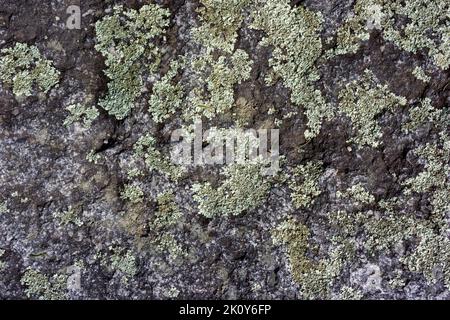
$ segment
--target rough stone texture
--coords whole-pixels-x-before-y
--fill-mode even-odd
[[[68,30],[65,24],[67,7],[78,2],[69,0],[39,1],[0,0],[0,49],[22,42],[37,46],[42,54],[61,72],[60,84],[46,95],[37,93],[25,99],[15,99],[11,89],[0,83],[0,204],[6,204],[7,210],[0,214],[0,277],[0,299],[42,298],[43,293],[30,293],[23,278],[27,268],[39,271],[53,284],[55,274],[67,277],[68,287],[62,291],[61,299],[165,299],[172,298],[215,299],[304,299],[301,285],[293,279],[286,246],[273,244],[272,231],[289,216],[310,228],[308,257],[316,261],[327,257],[331,236],[336,232],[328,221],[330,213],[340,210],[355,212],[354,205],[336,197],[336,193],[361,182],[376,201],[355,211],[377,211],[379,202],[399,195],[405,190],[401,182],[422,172],[424,167],[413,152],[416,147],[437,141],[437,129],[426,128],[409,135],[402,133],[401,126],[408,120],[409,108],[428,96],[437,110],[448,110],[450,103],[450,71],[437,68],[425,52],[409,53],[384,39],[378,30],[372,30],[357,52],[317,61],[320,78],[315,85],[330,104],[337,106],[339,92],[345,84],[359,77],[366,69],[370,69],[382,85],[386,84],[392,93],[406,98],[408,105],[381,113],[377,119],[383,133],[380,148],[360,147],[348,142],[354,133],[350,120],[341,115],[323,123],[319,136],[305,141],[306,119],[303,108],[290,102],[290,93],[281,80],[271,87],[264,83],[272,48],[258,45],[264,35],[263,31],[249,28],[252,19],[247,15],[238,33],[236,47],[246,51],[253,63],[250,79],[235,86],[235,99],[243,97],[253,106],[247,115],[248,128],[272,127],[275,119],[295,110],[297,114],[280,125],[280,153],[286,158],[281,168],[288,177],[295,166],[311,161],[322,161],[324,171],[318,183],[322,192],[309,208],[295,208],[291,201],[291,191],[283,178],[273,184],[266,200],[256,208],[232,217],[225,216],[208,219],[200,215],[191,190],[192,184],[207,181],[214,183],[221,179],[219,167],[193,168],[179,182],[172,181],[157,171],[145,170],[141,163],[135,164],[145,173],[137,180],[144,193],[143,201],[135,204],[128,202],[119,195],[130,180],[126,173],[133,165],[133,146],[141,136],[149,132],[158,140],[158,149],[167,152],[170,145],[170,132],[180,126],[176,115],[164,124],[154,123],[149,115],[146,95],[136,101],[135,107],[125,120],[117,120],[99,107],[100,115],[86,131],[80,125],[63,126],[68,113],[65,107],[77,101],[90,101],[92,106],[107,93],[108,78],[104,74],[104,58],[95,49],[95,23],[109,13],[114,3],[137,9],[150,1],[121,1],[81,0],[82,30]],[[413,272],[400,262],[395,249],[371,255],[361,252],[331,281],[332,291],[318,298],[342,298],[342,288],[353,287],[362,299],[450,299],[450,291],[439,274],[435,283],[427,282],[422,272]],[[171,12],[162,64],[166,70],[171,57],[201,50],[188,33],[198,21],[196,10],[201,5],[195,0],[156,1]],[[175,239],[187,254],[171,259],[167,251],[160,251],[151,243],[158,235],[148,226],[158,208],[157,195],[169,189],[173,190],[182,217],[175,228]],[[321,36],[324,51],[334,46],[324,40],[333,35],[354,6],[354,1],[334,0],[291,1],[291,7],[302,6],[322,14],[324,19]],[[403,205],[406,213],[419,219],[428,219],[432,210],[427,194],[416,193]],[[129,252],[136,272],[114,267],[113,257],[117,254],[122,258]],[[82,223],[62,224],[54,214],[74,209]],[[411,71],[418,65],[427,67],[432,80],[427,84],[415,78]],[[222,127],[231,126],[232,120],[225,114],[211,122]],[[388,284],[400,270],[405,283],[397,288]],[[86,157],[92,149],[100,157],[97,163],[87,161]],[[411,240],[398,250],[410,250],[418,243]],[[276,110],[275,115],[266,113],[272,107]],[[449,122],[443,128],[449,134]]]

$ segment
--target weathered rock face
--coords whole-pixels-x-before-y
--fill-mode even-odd
[[[450,37],[450,5],[444,0],[297,1],[275,0],[99,1],[55,1],[51,2],[0,0],[0,298],[81,299],[174,299],[178,298],[229,299],[450,299],[450,244],[449,233],[450,197]],[[279,129],[280,169],[273,175],[262,175],[263,160],[211,165],[176,164],[170,158],[176,144],[170,139],[175,129],[193,131],[198,120],[212,134],[199,142],[202,147],[214,146],[213,137],[238,136],[245,146],[258,147],[260,143],[239,129]]]

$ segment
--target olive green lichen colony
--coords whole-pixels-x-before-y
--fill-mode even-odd
[[[38,299],[417,299],[450,299],[450,2],[443,0],[378,0],[334,1],[247,0],[119,1],[93,1],[83,16],[83,29],[69,31],[42,6],[42,16],[51,15],[49,36],[42,30],[35,36],[0,26],[0,35],[9,34],[0,44],[0,297]],[[175,153],[188,150],[187,162],[174,161]],[[9,24],[16,29],[15,15]],[[251,158],[251,150],[262,152]]]

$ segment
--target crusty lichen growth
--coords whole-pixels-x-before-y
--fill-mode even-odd
[[[418,67],[415,67],[412,73],[417,79],[422,81],[423,82],[428,83],[431,79],[431,77],[427,75],[423,69],[421,67],[417,66]]]
[[[439,128],[445,129],[445,125],[450,121],[450,113],[448,109],[436,109],[432,104],[430,98],[425,98],[418,106],[412,107],[409,111],[409,121],[402,125],[402,130],[406,133],[411,133],[424,126],[429,125],[433,125]]]
[[[210,54],[205,54],[198,57],[192,61],[191,66],[196,78],[199,82],[188,96],[188,102],[189,108],[186,109],[185,118],[190,120],[194,117],[204,116],[211,120],[218,115],[228,111],[234,106],[234,86],[248,79],[249,79],[252,66],[252,62],[246,52],[238,48],[235,52],[228,56],[223,55],[217,58]]]
[[[36,46],[29,46],[23,43],[16,43],[14,47],[8,48],[1,50],[2,56],[0,59],[0,80],[6,85],[12,87],[13,92],[16,97],[27,97],[32,95],[34,87],[46,93],[59,83],[60,72],[54,68],[53,63],[43,57]]]
[[[68,127],[69,126],[76,122],[81,122],[83,127],[88,130],[91,126],[93,121],[99,116],[99,112],[95,106],[88,107],[79,103],[71,105],[66,108],[70,113],[64,121],[64,125]]]
[[[322,174],[322,163],[313,161],[311,161],[303,165],[300,165],[294,168],[292,177],[288,184],[292,192],[291,197],[294,207],[298,208],[307,207],[312,204],[315,198],[321,194],[321,191],[319,187],[319,179]]]
[[[330,53],[334,55],[352,53],[357,51],[362,41],[368,40],[370,31],[374,29],[380,30],[385,40],[391,41],[399,47],[407,51],[414,53],[425,49],[432,58],[437,66],[446,70],[450,64],[450,30],[450,21],[448,14],[450,7],[448,1],[434,0],[414,0],[398,1],[376,0],[358,0],[355,5],[353,14],[347,18],[342,26],[337,31],[337,46]],[[408,18],[406,23],[397,23],[399,17]]]
[[[342,25],[338,29],[336,35],[336,46],[327,52],[328,57],[352,53],[356,53],[360,47],[361,42],[369,40],[370,35],[370,31],[374,29],[381,29],[382,25],[385,21],[386,15],[383,11],[382,0],[357,0],[353,9],[345,19]]]
[[[25,292],[28,298],[35,298],[43,300],[62,300],[66,299],[67,283],[67,275],[57,274],[49,278],[42,273],[32,268],[28,268],[21,279],[21,284],[26,286]]]
[[[124,186],[124,188],[121,193],[121,199],[128,201],[132,204],[136,204],[141,202],[143,201],[144,193],[141,188],[137,185],[128,184]]]
[[[450,158],[450,138],[443,131],[440,135],[440,142],[433,144],[429,143],[424,146],[417,147],[414,151],[421,159],[425,160],[424,167],[425,171],[421,172],[418,176],[407,179],[404,183],[407,187],[405,194],[408,195],[412,193],[431,193],[431,202],[435,214],[445,220],[445,215],[450,209],[450,165],[448,161]]]
[[[115,272],[117,272],[120,277],[122,282],[126,283],[136,275],[138,271],[136,264],[136,258],[131,251],[128,251],[123,248],[114,248],[110,247],[112,254],[109,256],[104,256],[101,262],[102,265],[110,269]]]
[[[86,160],[91,163],[98,164],[101,158],[102,158],[100,154],[96,153],[96,151],[92,149],[93,150],[90,150],[86,156]]]
[[[66,210],[62,212],[58,211],[58,212],[53,213],[53,217],[57,219],[62,226],[66,226],[70,224],[73,224],[79,227],[83,225],[83,221],[78,211],[75,209],[69,206],[70,207]]]
[[[193,198],[199,205],[199,213],[209,218],[227,215],[238,215],[247,210],[254,209],[263,203],[266,199],[270,186],[269,178],[262,175],[262,164],[259,162],[250,162],[246,164],[232,164],[225,167],[221,172],[226,178],[219,187],[215,187],[210,183],[198,184],[194,184],[192,188],[194,194]]]
[[[292,218],[290,218],[283,222],[272,232],[272,236],[274,244],[287,244],[287,252],[289,256],[290,265],[293,277],[295,281],[302,282],[304,275],[314,268],[314,263],[306,256],[309,246],[308,242],[310,234],[309,229],[304,225],[299,223]]]
[[[160,50],[154,43],[155,39],[161,36],[168,25],[169,11],[155,4],[149,4],[144,6],[138,11],[131,9],[127,10],[120,6],[114,7],[113,14],[104,18],[96,23],[96,29],[97,43],[95,47],[105,58],[106,69],[105,74],[110,80],[106,97],[98,104],[118,119],[122,119],[126,117],[134,106],[135,101],[141,94],[144,87],[142,75],[155,72],[160,62]]]
[[[396,14],[408,18],[408,23],[399,27],[393,23],[391,18],[385,27],[384,36],[387,40],[391,40],[397,45],[405,50],[415,53],[419,50],[424,49],[428,49],[428,53],[433,59],[436,65],[443,69],[447,69],[450,65],[450,31],[450,20],[448,16],[450,8],[448,1],[434,0],[407,0],[403,2],[395,2],[388,7]]]
[[[158,207],[153,218],[149,223],[150,231],[154,234],[154,238],[151,240],[151,244],[155,245],[160,252],[168,252],[170,258],[175,259],[179,257],[184,257],[186,253],[175,237],[178,226],[182,220],[183,216],[178,206],[175,201],[175,197],[172,191],[167,191],[157,196],[157,203]]]
[[[320,37],[323,19],[320,14],[309,10],[300,5],[294,8],[290,6],[290,1],[269,0],[261,3],[260,7],[254,11],[252,28],[264,31],[266,35],[259,45],[274,47],[269,64],[272,69],[272,73],[281,78],[285,86],[291,90],[291,99],[294,104],[304,107],[308,122],[308,128],[305,132],[305,138],[310,139],[318,135],[323,120],[332,118],[333,112],[331,107],[324,99],[320,91],[314,87],[314,83],[319,77],[315,64],[322,53],[322,43]]]
[[[331,239],[333,244],[326,258],[316,261],[308,257],[308,252],[311,248],[309,243],[310,231],[305,225],[299,223],[292,218],[281,223],[274,231],[272,235],[275,244],[286,244],[292,275],[294,280],[299,283],[303,297],[307,299],[330,298],[334,281],[339,275],[344,265],[350,260],[354,253],[354,242],[346,239],[339,242],[335,239]]]
[[[146,134],[139,139],[134,146],[134,153],[135,157],[144,159],[145,163],[151,170],[155,170],[162,173],[168,177],[174,180],[178,179],[182,176],[184,172],[183,168],[172,163],[170,159],[163,155],[160,151],[156,149],[156,141],[150,134]]]
[[[375,77],[370,70],[366,70],[361,80],[355,80],[347,84],[339,93],[339,107],[342,112],[349,117],[352,122],[353,128],[357,131],[356,137],[350,139],[350,141],[362,146],[366,145],[377,148],[380,144],[379,140],[382,136],[381,129],[377,122],[376,117],[385,111],[394,109],[396,107],[406,105],[406,99],[402,97],[397,96],[389,91],[387,85],[378,84]]]
[[[169,71],[159,80],[154,83],[153,88],[153,93],[149,100],[149,111],[151,114],[154,121],[160,123],[169,118],[182,106],[183,98],[183,93],[182,86],[178,83],[174,82],[174,78],[177,76],[178,72],[182,65],[179,61],[175,60],[170,65]]]
[[[201,7],[197,10],[199,15],[200,26],[193,29],[193,38],[199,43],[205,46],[209,50],[218,49],[232,53],[237,37],[237,33],[244,19],[243,10],[254,0],[200,0]]]
[[[361,183],[360,183],[353,185],[343,192],[339,191],[338,190],[336,194],[337,198],[345,198],[350,199],[354,201],[358,204],[370,204],[375,202],[375,197],[367,191]]]

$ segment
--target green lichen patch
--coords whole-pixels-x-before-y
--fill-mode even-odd
[[[427,125],[432,125],[438,128],[444,129],[450,119],[450,114],[448,109],[436,109],[432,104],[430,98],[425,98],[418,106],[412,107],[409,111],[409,121],[402,125],[402,130],[406,133],[410,133],[415,131]]]
[[[73,224],[79,227],[83,225],[83,223],[82,219],[79,214],[79,212],[75,209],[71,207],[69,207],[66,211],[60,212],[59,211],[54,213],[53,217],[57,219],[61,225],[66,226],[70,224]]]
[[[31,268],[28,268],[21,279],[21,284],[26,286],[25,292],[28,298],[35,298],[43,300],[62,300],[66,299],[67,283],[67,275],[62,275],[56,274],[50,278],[38,271]]]
[[[428,83],[431,79],[431,77],[427,75],[423,69],[421,67],[417,66],[418,67],[415,67],[412,73],[417,79],[422,81],[423,82]]]
[[[111,270],[118,273],[123,283],[126,283],[136,275],[138,271],[136,264],[136,257],[131,253],[133,252],[128,251],[123,248],[110,248],[112,254],[108,256],[104,256],[101,261],[101,264]]]
[[[0,59],[0,79],[6,86],[11,86],[16,97],[27,97],[32,95],[34,87],[46,93],[59,83],[60,72],[54,68],[52,62],[43,57],[36,46],[29,46],[23,43],[16,43],[14,47],[3,49],[1,51],[2,56]]]
[[[186,254],[182,247],[175,237],[177,229],[177,225],[179,225],[183,216],[178,206],[175,201],[175,197],[172,191],[167,191],[157,196],[157,210],[149,225],[151,231],[154,235],[154,239],[152,239],[151,244],[155,245],[159,251],[168,253],[171,259],[175,259],[179,257],[184,257]]]
[[[366,70],[362,79],[353,81],[347,84],[339,93],[339,107],[342,112],[351,119],[354,128],[357,132],[356,137],[349,140],[362,146],[366,145],[377,148],[380,144],[379,140],[382,136],[381,129],[377,122],[376,117],[385,111],[390,110],[398,106],[402,106],[406,104],[406,99],[402,97],[397,96],[389,91],[387,85],[378,84],[372,72]]]
[[[370,204],[375,202],[375,197],[366,190],[362,184],[358,183],[358,184],[353,185],[349,188],[343,192],[339,191],[336,194],[337,198],[345,198],[350,199],[357,203],[358,204]]]
[[[90,150],[86,156],[86,160],[91,163],[96,164],[98,164],[101,159],[101,155],[97,153],[96,152],[97,151],[93,150],[94,149]]]
[[[199,184],[195,184],[191,187],[194,193],[193,199],[199,204],[199,213],[209,218],[213,218],[219,216],[238,215],[245,211],[253,209],[262,204],[265,200],[270,187],[270,183],[267,177],[264,177],[261,172],[262,167],[262,163],[249,163],[245,164],[233,164],[226,166],[221,173],[226,177],[220,186],[214,187],[209,183]]]
[[[323,119],[332,119],[333,111],[330,105],[326,103],[320,91],[314,87],[314,83],[319,77],[315,64],[322,53],[322,43],[320,37],[323,19],[321,15],[307,9],[302,6],[291,8],[289,1],[269,0],[252,14],[253,20],[252,28],[264,31],[266,35],[259,45],[274,47],[269,63],[273,73],[282,79],[285,86],[291,90],[291,99],[294,104],[304,107],[308,122],[308,129],[305,133],[306,139],[311,139],[319,134]]]
[[[446,70],[450,64],[450,41],[448,35],[450,31],[450,21],[448,14],[450,7],[447,1],[435,0],[415,0],[397,1],[375,0],[358,0],[354,7],[354,14],[349,16],[337,32],[337,46],[330,52],[330,56],[357,52],[362,40],[367,40],[372,29],[380,29],[384,39],[392,42],[399,47],[409,52],[416,53],[420,50],[426,50],[437,66]],[[396,23],[400,17],[406,19],[407,23]]]
[[[83,105],[79,103],[71,105],[66,108],[70,113],[64,121],[64,125],[68,127],[69,126],[76,122],[81,122],[84,128],[87,129],[91,127],[93,121],[99,116],[99,112],[95,106],[89,107]]]
[[[98,104],[118,119],[122,119],[126,117],[134,106],[135,101],[141,94],[144,86],[142,75],[151,72],[155,72],[160,62],[160,50],[154,43],[157,38],[162,35],[168,24],[169,11],[155,4],[150,4],[142,7],[139,11],[131,9],[127,10],[120,6],[116,6],[112,15],[106,17],[96,23],[96,29],[97,43],[95,48],[105,57],[106,68],[105,73],[110,80],[106,97]]]
[[[177,111],[182,106],[183,100],[183,93],[182,86],[177,83],[172,83],[182,65],[179,61],[175,60],[170,65],[170,69],[160,80],[155,82],[153,86],[153,93],[149,100],[149,111],[151,114],[154,121],[160,123],[167,119]]]
[[[374,29],[381,29],[385,22],[386,18],[386,14],[383,10],[383,0],[358,0],[355,4],[353,10],[338,29],[336,35],[336,47],[327,52],[328,57],[352,53],[356,53],[360,47],[361,42],[369,40],[370,35],[370,31]]]
[[[134,146],[134,151],[135,157],[144,159],[145,163],[151,170],[155,170],[162,173],[173,180],[177,180],[183,176],[185,170],[181,167],[174,164],[158,150],[156,148],[156,141],[150,134],[146,134],[139,139]]]
[[[243,11],[253,0],[200,0],[201,7],[198,10],[200,26],[193,29],[193,39],[202,44],[209,50],[219,49],[228,52],[232,52],[237,38],[237,32],[241,25],[244,19]]]
[[[121,193],[121,198],[124,200],[128,201],[133,204],[135,204],[139,203],[143,201],[144,193],[140,187],[136,185],[128,184],[124,186],[124,188]]]
[[[292,275],[294,280],[299,283],[303,297],[307,299],[330,298],[334,281],[340,274],[343,267],[352,257],[354,253],[354,243],[350,240],[339,241],[332,238],[333,245],[328,253],[328,257],[316,261],[308,257],[308,252],[311,248],[309,242],[310,232],[306,226],[297,222],[292,217],[281,223],[274,231],[272,236],[275,244],[286,244]]]
[[[434,213],[441,217],[445,217],[445,213],[450,210],[450,191],[448,186],[450,185],[450,164],[447,162],[450,157],[450,139],[446,134],[441,133],[440,143],[431,144],[429,143],[424,146],[420,146],[414,150],[417,156],[418,156],[425,161],[424,170],[415,177],[409,178],[403,183],[407,188],[405,191],[406,196],[412,193],[431,193],[431,204],[433,205]]]
[[[321,194],[321,191],[319,187],[319,179],[322,174],[322,163],[312,161],[300,166],[294,167],[292,177],[288,184],[291,191],[291,198],[293,203],[296,208],[302,208],[307,207],[312,204],[315,198]]]
[[[403,16],[408,19],[408,23],[399,27],[397,27],[390,19],[385,27],[384,36],[387,40],[393,41],[397,45],[407,51],[415,53],[419,50],[427,49],[429,54],[433,59],[436,65],[443,69],[447,69],[450,65],[450,40],[448,35],[450,34],[450,20],[448,16],[450,5],[447,1],[433,0],[407,0],[403,2],[395,2],[387,7],[397,15]]]
[[[189,107],[185,116],[186,120],[203,116],[212,119],[217,115],[229,111],[235,105],[234,96],[234,86],[241,83],[249,78],[252,66],[252,62],[245,51],[238,49],[229,56],[222,55],[217,59],[211,54],[204,54],[194,59],[191,64],[191,68],[195,74],[195,78],[199,80],[199,84],[191,91],[188,97],[188,103]]]

